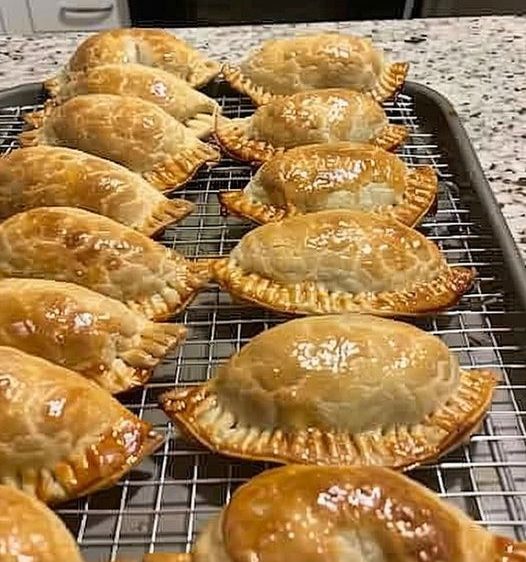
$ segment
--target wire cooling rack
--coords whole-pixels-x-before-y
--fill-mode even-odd
[[[421,226],[422,231],[439,246],[451,264],[475,267],[480,272],[474,287],[454,309],[416,322],[419,326],[440,336],[459,357],[463,368],[491,368],[502,375],[490,412],[477,434],[465,445],[434,464],[415,470],[410,474],[495,532],[524,540],[526,525],[526,374],[526,314],[518,312],[518,305],[503,275],[505,269],[498,246],[485,218],[485,212],[471,190],[460,191],[432,134],[425,131],[409,95],[399,95],[396,102],[385,105],[390,121],[407,125],[412,135],[398,154],[411,166],[432,165],[440,176],[440,192],[437,208]],[[88,561],[115,560],[117,556],[131,558],[153,551],[190,551],[193,539],[203,523],[226,503],[237,486],[262,470],[267,465],[231,460],[214,455],[179,437],[157,405],[157,395],[173,387],[197,384],[212,376],[217,366],[254,336],[284,319],[275,314],[233,303],[228,296],[211,286],[176,320],[188,325],[190,333],[187,344],[164,360],[148,385],[121,398],[124,404],[167,436],[164,446],[112,489],[61,506],[58,511],[76,537]],[[251,168],[224,157],[218,166],[201,172],[183,191],[174,194],[196,202],[196,212],[182,223],[166,230],[160,242],[190,257],[226,255],[251,227],[245,221],[221,216],[216,194],[222,190],[243,188],[253,174]],[[36,106],[0,108],[0,151],[9,151],[16,147],[16,136],[23,128],[21,113]],[[217,85],[213,92],[229,117],[247,116],[254,110],[249,101]]]

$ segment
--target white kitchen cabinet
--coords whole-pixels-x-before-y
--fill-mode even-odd
[[[29,7],[26,0],[0,0],[0,25],[2,28],[2,32],[9,33],[31,33],[33,30],[30,16]]]
[[[129,15],[126,0],[0,0],[0,26],[7,33],[49,32],[54,31],[97,30],[129,25]]]

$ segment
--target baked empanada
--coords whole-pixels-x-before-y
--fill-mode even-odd
[[[394,218],[405,224],[412,226],[419,222],[433,204],[437,191],[437,176],[430,166],[408,168],[399,157],[378,147],[368,144],[341,142],[337,143],[311,145],[294,148],[275,156],[261,167],[243,191],[232,191],[220,193],[221,204],[230,212],[262,223],[280,220],[291,215],[305,214],[328,209],[346,208],[377,212]]]
[[[164,30],[158,29],[132,28],[120,28],[101,32],[91,36],[80,44],[64,69],[57,77],[46,82],[48,88],[56,88],[56,83],[61,81],[67,73],[83,71],[98,66],[106,64],[121,64],[136,63],[148,66],[160,68],[186,81],[193,87],[199,87],[207,83],[219,74],[221,66],[218,62],[209,60],[183,40]]]
[[[154,104],[134,96],[122,96],[107,94],[89,94],[75,97],[58,106],[48,104],[42,112],[26,116],[27,121],[39,127],[22,133],[18,138],[23,146],[43,145],[64,146],[77,149],[118,163],[137,173],[162,190],[174,190],[186,183],[202,165],[219,161],[220,155],[216,149],[198,139],[194,132]]]
[[[251,98],[257,106],[266,103],[275,95],[288,95],[298,92],[315,89],[337,87],[367,93],[377,100],[382,101],[393,96],[404,83],[408,69],[408,63],[390,63],[385,60],[382,50],[373,46],[372,42],[367,38],[336,33],[320,33],[265,41],[237,68],[226,64],[223,68],[223,73],[226,79],[233,87]]]
[[[263,472],[235,491],[229,504],[209,522],[196,541],[194,552],[186,557],[189,562],[433,562],[521,562],[526,559],[526,544],[495,535],[477,524],[456,507],[448,503],[420,484],[398,473],[379,467],[321,467],[292,465]]]
[[[338,89],[313,90],[275,99],[257,109],[251,117],[231,119],[217,117],[216,130],[216,138],[227,153],[242,160],[251,161],[267,161],[273,156],[289,148],[318,143],[332,143],[341,141],[368,142],[386,149],[392,148],[403,142],[408,133],[405,126],[389,124],[385,113],[381,106],[369,96],[349,90]]]
[[[65,207],[41,207],[14,216],[0,224],[0,277],[15,277],[40,278],[76,283],[124,303],[149,318],[161,320],[180,312],[193,298],[209,279],[208,263],[191,262],[178,253],[155,242],[141,234],[110,219],[83,210]]]
[[[160,445],[162,438],[152,430],[149,424],[139,419],[101,388],[73,372],[10,347],[0,347],[0,482],[20,489],[45,502],[52,503],[78,497],[112,485],[124,474]],[[55,558],[52,562],[69,562],[70,558]]]
[[[165,323],[153,323],[120,302],[80,286],[69,283],[38,279],[2,279],[0,283],[0,344],[17,348],[78,372],[114,394],[143,384],[149,378],[153,369],[164,356],[184,339],[187,330],[181,325]]]
[[[169,392],[160,397],[165,413],[188,433],[216,452],[256,460],[291,463],[350,465],[379,465],[405,469],[436,459],[461,443],[476,429],[490,404],[496,377],[487,371],[461,371],[456,359],[441,340],[408,324],[361,314],[302,318],[281,324],[256,336],[226,363],[220,366],[215,377],[201,386]]]
[[[108,217],[150,236],[162,230],[169,224],[181,220],[194,210],[193,202],[180,199],[168,199],[140,176],[113,162],[72,149],[49,146],[37,146],[15,150],[0,159],[0,220],[22,211],[42,206],[69,206],[83,208]]]
[[[437,246],[418,232],[393,219],[375,214],[348,210],[331,210],[290,218],[258,227],[245,235],[228,257],[215,260],[212,265],[212,273],[217,282],[234,296],[273,310],[299,314],[317,314],[351,312],[369,312],[384,316],[413,315],[433,312],[453,306],[471,286],[474,276],[474,270],[460,267],[449,267]]]
[[[84,562],[76,543],[62,521],[49,509],[39,501],[22,492],[6,486],[0,486],[0,561],[5,562]]]
[[[220,112],[219,104],[213,99],[194,89],[186,82],[167,72],[160,69],[137,64],[109,64],[89,69],[85,72],[72,74],[62,83],[60,87],[52,91],[57,102],[61,103],[75,96],[86,94],[109,94],[137,96],[159,106],[173,117],[187,125],[200,136],[205,136],[213,131],[213,115]]]

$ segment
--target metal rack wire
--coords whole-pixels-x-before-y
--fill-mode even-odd
[[[424,233],[438,244],[450,263],[476,267],[480,274],[473,289],[455,309],[416,322],[419,326],[440,336],[457,353],[464,368],[484,367],[496,370],[502,377],[490,412],[478,433],[465,445],[436,463],[413,471],[411,475],[466,511],[470,516],[499,533],[525,540],[526,523],[526,314],[519,311],[505,278],[501,254],[473,193],[459,190],[432,133],[424,132],[410,96],[400,95],[396,101],[385,105],[390,121],[404,123],[412,130],[409,141],[398,153],[411,166],[432,165],[440,176],[440,192],[437,209],[421,226]],[[222,458],[180,438],[157,406],[158,394],[175,386],[193,384],[211,377],[216,366],[258,333],[282,320],[278,315],[234,303],[215,287],[209,287],[178,319],[191,329],[187,344],[162,362],[150,384],[123,397],[122,402],[137,414],[151,422],[168,437],[161,449],[112,489],[59,507],[58,511],[77,538],[88,561],[108,560],[153,551],[189,551],[196,533],[209,516],[220,509],[238,485],[259,472],[266,465]],[[198,210],[181,224],[167,229],[160,242],[190,257],[225,255],[251,226],[246,222],[221,215],[217,200],[219,190],[243,188],[252,174],[251,168],[226,158],[217,167],[203,171],[181,192],[175,194],[196,202]],[[0,108],[0,151],[9,151],[16,147],[16,136],[23,128],[21,113],[34,107]],[[247,100],[218,90],[214,91],[227,116],[248,116],[254,109]]]

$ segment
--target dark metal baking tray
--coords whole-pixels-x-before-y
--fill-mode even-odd
[[[415,324],[440,336],[457,353],[464,368],[491,368],[502,374],[492,408],[479,432],[467,444],[435,463],[415,470],[410,474],[496,532],[524,540],[526,536],[526,313],[526,270],[471,145],[452,105],[436,92],[410,81],[395,101],[384,104],[390,121],[407,124],[412,134],[398,154],[411,165],[433,165],[440,178],[440,192],[437,208],[419,228],[439,245],[450,263],[476,267],[480,275],[471,292],[453,309],[432,317],[415,320]],[[133,556],[150,551],[188,551],[200,526],[226,502],[239,484],[264,469],[263,464],[231,460],[214,455],[179,437],[157,406],[157,395],[171,387],[198,383],[211,376],[217,364],[225,360],[256,334],[284,319],[277,315],[236,303],[212,285],[177,319],[190,327],[188,343],[163,361],[149,385],[121,397],[124,405],[151,422],[169,437],[161,449],[113,488],[90,497],[60,506],[58,511],[77,538],[88,562]],[[216,168],[202,171],[184,190],[173,194],[195,201],[198,209],[180,225],[168,228],[159,241],[189,256],[214,256],[226,254],[252,225],[220,214],[216,196],[219,190],[242,188],[251,176],[252,168],[226,158]],[[43,103],[42,85],[31,84],[0,92],[0,151],[5,152],[17,147],[16,136],[23,129],[22,113]],[[222,83],[214,83],[206,91],[218,99],[227,116],[245,116],[253,112],[253,106]]]

